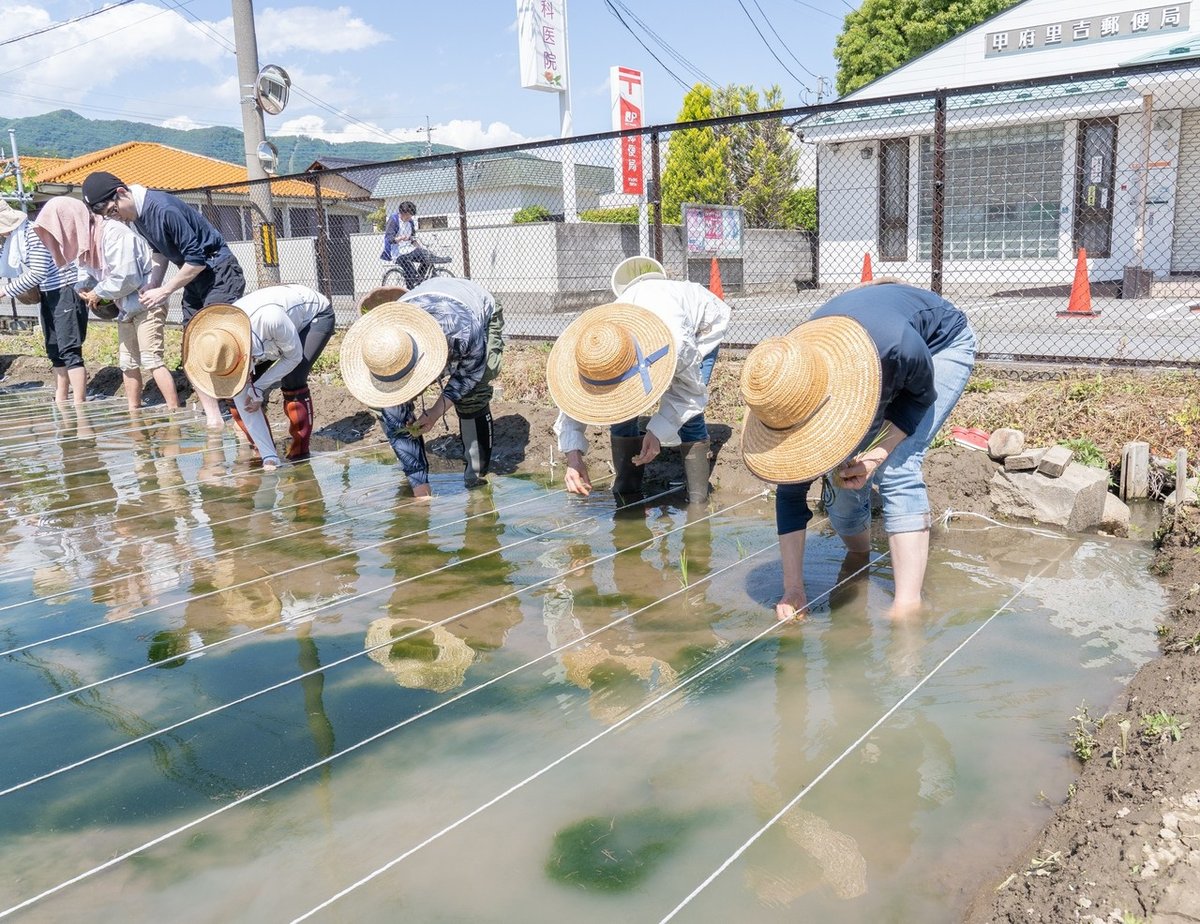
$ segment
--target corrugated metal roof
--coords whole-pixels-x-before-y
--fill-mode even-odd
[[[1200,33],[1194,33],[1179,38],[1159,49],[1134,58],[1122,63],[1122,66],[1169,61],[1185,60],[1200,57]]]
[[[508,156],[499,158],[468,160],[464,162],[464,184],[468,190],[517,186],[530,186],[560,189],[562,184],[562,163],[529,156]],[[456,172],[452,162],[440,167],[421,167],[393,172],[380,177],[372,193],[375,198],[443,193],[456,190]],[[613,168],[579,163],[575,165],[576,185],[581,188],[605,191],[613,189]]]
[[[128,142],[123,144],[76,157],[38,174],[36,179],[39,185],[61,184],[80,187],[87,175],[95,171],[107,171],[130,183],[140,184],[150,188],[171,191],[247,181],[247,168],[160,144],[145,142]],[[272,194],[281,196],[310,199],[314,196],[311,184],[294,180],[279,180],[271,183]],[[235,195],[247,195],[246,187],[232,187],[221,192]],[[330,190],[322,194],[330,198],[344,198],[343,194]]]

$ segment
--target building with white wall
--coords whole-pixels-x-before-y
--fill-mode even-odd
[[[818,113],[798,127],[819,149],[820,279],[828,285],[857,281],[864,254],[871,254],[876,271],[922,283],[930,281],[934,194],[932,143],[936,91],[946,90],[944,233],[944,283],[990,281],[999,287],[1071,279],[1079,247],[1087,250],[1092,278],[1120,280],[1129,266],[1151,271],[1156,279],[1200,271],[1200,37],[1191,2],[1141,6],[1131,0],[1025,0],[838,101],[860,105]],[[969,93],[954,90],[991,84],[993,88]],[[1125,74],[1088,73],[1126,67]],[[914,93],[929,94],[922,99],[895,99]]]

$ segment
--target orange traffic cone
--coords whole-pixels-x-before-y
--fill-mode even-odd
[[[711,261],[709,286],[710,291],[723,301],[724,297],[717,258],[713,257]]]
[[[1076,269],[1067,310],[1055,312],[1058,317],[1095,317],[1099,312],[1092,310],[1086,252],[1085,248],[1080,248],[1078,253]]]
[[[860,283],[865,283],[872,282],[873,278],[871,258],[869,251],[864,254]]]

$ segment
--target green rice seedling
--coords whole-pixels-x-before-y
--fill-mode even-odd
[[[680,580],[681,586],[685,589],[689,587],[688,564],[688,560],[686,546],[680,550],[679,560]]]
[[[1190,723],[1185,716],[1170,714],[1162,710],[1158,712],[1141,716],[1141,734],[1143,738],[1153,741],[1179,741],[1184,730],[1189,727]]]

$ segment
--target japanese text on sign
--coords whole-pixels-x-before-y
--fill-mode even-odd
[[[642,127],[644,106],[642,72],[630,68],[613,66],[610,70],[610,83],[614,130],[623,130]],[[639,195],[645,191],[641,135],[632,135],[616,139],[616,156],[618,169],[615,173],[617,184],[616,192]]]
[[[682,209],[688,255],[721,256],[737,256],[742,254],[743,233],[742,208],[735,206],[684,204]]]
[[[567,71],[566,0],[517,0],[518,34],[520,57],[521,87],[552,92],[566,91]]]
[[[1068,47],[1098,41],[1138,37],[1187,30],[1190,18],[1190,2],[1153,7],[1143,7],[1125,12],[1084,17],[1059,22],[985,33],[985,58],[1028,51]]]

